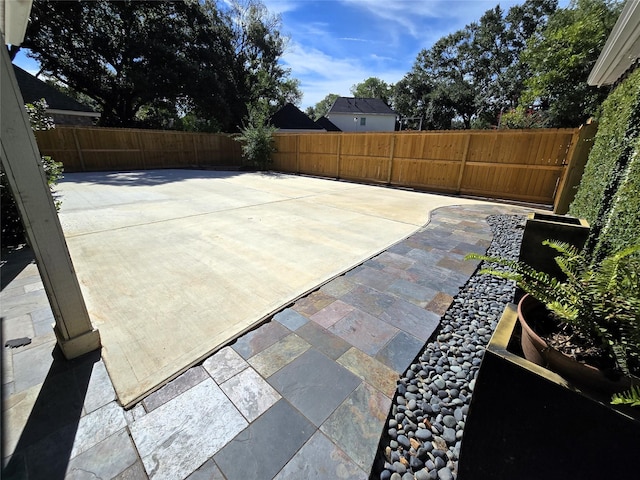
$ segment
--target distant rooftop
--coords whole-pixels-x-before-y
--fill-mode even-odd
[[[94,109],[79,102],[39,79],[17,66],[13,65],[17,82],[22,94],[23,100],[27,103],[32,103],[44,98],[51,110],[73,111],[80,112],[96,113]]]
[[[315,121],[319,125],[327,131],[331,131],[338,132],[343,131],[338,127],[326,117],[324,117],[324,116]]]
[[[338,97],[335,101],[328,113],[368,114],[397,115],[382,99],[373,98]]]
[[[323,128],[311,119],[294,105],[290,103],[288,103],[274,114],[271,117],[270,122],[273,126],[283,130],[323,130]]]

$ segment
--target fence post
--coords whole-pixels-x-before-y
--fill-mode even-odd
[[[468,155],[471,136],[471,132],[466,134],[466,139],[463,152],[460,169],[459,175],[457,183],[456,193],[460,195],[463,178],[465,168]]]
[[[391,141],[390,149],[389,164],[387,181],[387,185],[391,185],[392,175],[393,162],[394,156],[394,152],[396,136],[397,135],[395,132],[392,134]]]
[[[296,140],[295,144],[296,160],[296,173],[300,175],[300,168],[299,149],[299,135],[295,135]]]
[[[341,151],[341,147],[342,133],[337,133],[338,139],[337,152],[336,175],[336,179],[340,180],[340,169]]]
[[[145,153],[141,137],[141,131],[137,129],[136,133],[136,137],[139,149],[141,154],[142,164],[143,170],[147,169],[146,168],[146,162]]]
[[[196,167],[199,167],[199,162],[197,145],[196,138],[196,134],[192,134],[192,141],[194,152],[195,163]]]
[[[80,161],[81,171],[86,172],[86,170],[83,156],[82,151],[80,147],[78,138],[76,133],[77,129],[76,127],[72,127],[72,131],[75,144],[78,154],[79,159]]]
[[[598,126],[597,121],[590,119],[585,124],[576,129],[573,135],[564,166],[554,197],[554,213],[559,214],[563,214],[567,213],[570,204],[573,200],[575,196],[577,188],[582,177]]]

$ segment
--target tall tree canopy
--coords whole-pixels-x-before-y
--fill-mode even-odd
[[[188,113],[201,122],[192,122],[192,127],[213,130],[231,130],[237,127],[246,112],[247,104],[263,98],[269,106],[298,98],[297,85],[278,64],[285,42],[280,36],[278,19],[269,16],[262,4],[253,0],[221,10],[215,0],[187,0],[168,2],[144,1],[57,1],[35,0],[23,45],[30,50],[29,55],[39,61],[43,72],[73,89],[94,99],[102,109],[101,124],[107,126],[165,126]]]
[[[393,89],[393,105],[396,111],[407,117],[421,116],[425,119],[423,127],[431,129],[449,129],[454,119],[460,120],[466,129],[473,125],[480,127],[497,123],[500,113],[515,106],[528,73],[527,68],[520,63],[519,56],[526,46],[526,41],[557,7],[557,0],[528,0],[522,5],[514,6],[506,13],[498,6],[486,12],[478,22],[471,23],[463,29],[441,38],[429,49],[424,49],[419,53],[412,69]]]
[[[353,96],[359,98],[380,98],[388,104],[392,93],[392,87],[384,81],[377,77],[370,77],[360,83],[356,84],[351,87],[350,91]]]
[[[578,126],[594,114],[609,92],[605,89],[589,86],[586,81],[620,13],[621,3],[605,0],[573,0],[568,8],[557,10],[551,17],[546,27],[531,38],[522,56],[524,62],[532,73],[526,81],[526,89],[522,94],[521,105],[525,108],[537,103],[547,115],[549,127],[571,127]]]
[[[283,67],[278,61],[285,51],[287,40],[280,32],[282,21],[279,15],[271,14],[259,0],[235,0],[231,3],[230,24],[233,31],[233,43],[235,56],[237,63],[237,76],[240,80],[239,85],[244,102],[262,109],[267,117],[288,103],[298,104],[302,98],[298,80],[289,77],[291,71]]]
[[[312,107],[308,107],[305,112],[312,119],[316,120],[326,115],[329,111],[335,101],[341,95],[330,93],[320,101],[316,105]]]

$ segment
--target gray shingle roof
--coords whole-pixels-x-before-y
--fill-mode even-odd
[[[376,98],[365,98],[343,97],[338,97],[329,111],[329,113],[368,114],[376,114],[397,115],[383,100]]]
[[[13,64],[16,79],[24,100],[28,104],[44,98],[49,106],[49,109],[70,111],[98,113],[90,107],[81,103],[59,91],[54,87],[40,80],[19,67]]]
[[[270,122],[273,126],[282,129],[318,130],[322,130],[324,128],[318,125],[294,105],[290,103],[288,103],[274,114],[271,117]]]
[[[315,121],[319,125],[327,131],[333,131],[338,132],[343,131],[338,127],[326,117],[324,117],[324,116]]]

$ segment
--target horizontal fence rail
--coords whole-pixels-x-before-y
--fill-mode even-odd
[[[597,128],[597,124],[587,124],[577,129],[485,130],[361,133],[332,132],[320,133],[276,133],[274,139],[277,150],[273,155],[273,169],[279,171],[414,188],[429,191],[469,195],[550,205],[560,213],[565,213],[580,178]],[[243,164],[240,145],[231,135],[151,130],[61,126],[51,130],[35,132],[41,153],[62,162],[66,172],[151,169],[156,168],[212,168],[239,167]]]
[[[211,134],[154,130],[59,126],[50,130],[36,132],[37,143],[42,154],[51,156],[57,161],[63,163],[65,171],[72,172],[151,169],[158,168],[227,167],[241,165],[241,146],[229,134]]]
[[[595,133],[595,125],[575,129],[501,130],[497,131],[473,130],[417,132],[361,133],[279,133],[274,136],[277,150],[274,156],[274,170],[409,187],[424,190],[514,200],[542,204],[552,204],[565,176],[565,171],[575,152],[586,158],[589,149],[575,149],[578,143],[590,140]]]

